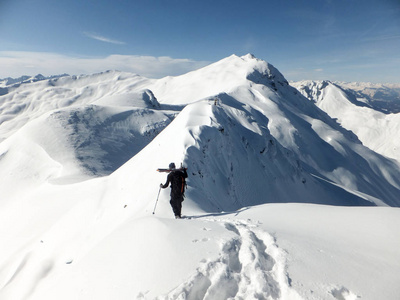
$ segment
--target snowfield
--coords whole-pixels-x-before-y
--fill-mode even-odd
[[[215,63],[184,75],[156,80],[116,71],[84,76],[66,76],[1,86],[0,107],[0,221],[0,299],[340,299],[398,299],[400,292],[400,161],[388,153],[400,122],[395,113],[386,127],[375,125],[385,145],[382,149],[366,143],[374,140],[374,133],[359,124],[361,131],[349,127],[363,121],[359,106],[353,104],[332,86],[333,99],[324,89],[315,104],[290,85],[273,65],[249,55],[240,57],[233,55]],[[188,167],[186,198],[183,204],[184,219],[175,221],[169,202],[169,190],[159,190],[159,184],[166,181],[166,174],[155,172],[171,162]],[[381,114],[368,107],[368,119],[374,124],[380,124]],[[348,127],[345,120],[353,121]]]

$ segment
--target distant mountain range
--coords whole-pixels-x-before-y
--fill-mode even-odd
[[[400,112],[400,84],[384,84],[362,83],[356,83],[334,82],[339,86],[350,94],[354,95],[358,100],[362,102],[366,102],[371,105],[371,107],[377,110],[381,111],[385,113],[396,113]]]
[[[69,76],[68,74],[57,75],[47,76],[43,76],[42,74],[38,74],[34,76],[26,76],[26,75],[16,78],[7,77],[7,78],[0,79],[0,86],[5,87],[7,87],[15,84],[28,83],[51,79],[60,78],[60,77]]]

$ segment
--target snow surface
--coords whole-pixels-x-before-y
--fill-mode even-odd
[[[5,226],[0,226],[0,299],[347,299],[398,299],[400,268],[400,163],[379,154],[363,145],[357,134],[345,129],[327,114],[289,85],[281,73],[271,65],[250,55],[240,57],[233,55],[207,67],[181,76],[154,80],[131,74],[113,71],[85,76],[68,76],[8,87],[0,97],[0,171],[1,181],[0,218]],[[167,166],[172,161],[187,166],[189,175],[183,214],[190,218],[175,221],[169,203],[169,190],[159,190],[159,183],[165,181],[166,174],[156,172],[157,168]]]

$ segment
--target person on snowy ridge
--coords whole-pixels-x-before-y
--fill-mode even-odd
[[[174,214],[176,219],[180,219],[181,217],[182,202],[184,201],[183,197],[184,197],[185,182],[185,178],[189,177],[185,168],[176,169],[175,164],[170,162],[169,169],[170,171],[167,177],[167,180],[165,184],[160,183],[160,187],[164,189],[168,187],[171,182],[171,192],[170,194],[171,198],[170,203]]]

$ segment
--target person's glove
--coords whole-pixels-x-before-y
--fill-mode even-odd
[[[163,188],[163,184],[161,182],[160,187],[161,188]]]

